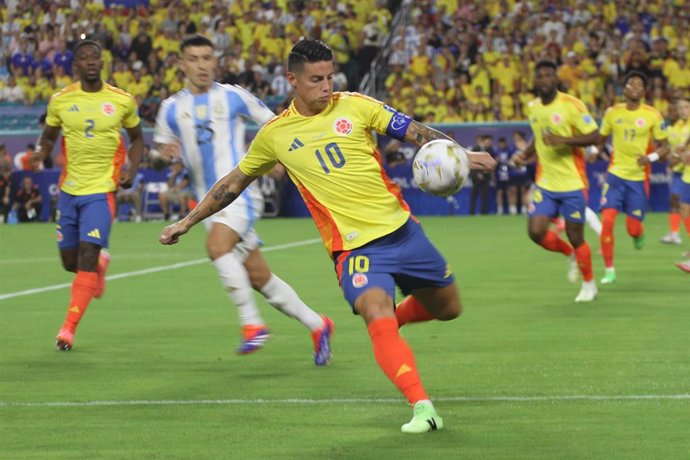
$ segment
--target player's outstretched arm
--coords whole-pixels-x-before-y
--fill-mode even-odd
[[[415,121],[412,121],[406,131],[404,140],[411,143],[421,146],[433,140],[441,139],[448,140],[455,143],[456,141],[443,133],[439,131]],[[493,170],[496,166],[497,162],[488,152],[474,152],[466,149],[470,163],[470,169],[477,170]]]
[[[123,173],[120,179],[120,186],[124,188],[130,188],[132,185],[137,173],[142,158],[145,145],[141,124],[139,124],[132,128],[126,128],[130,141],[130,145],[128,151],[128,155],[129,163],[127,169]]]
[[[194,225],[224,208],[233,202],[241,194],[243,190],[257,178],[248,176],[241,172],[237,166],[231,172],[221,178],[209,191],[198,205],[183,219],[169,226],[165,227],[159,239],[160,243],[168,245],[176,244],[181,236],[188,232]]]

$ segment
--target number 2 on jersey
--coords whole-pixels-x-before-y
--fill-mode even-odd
[[[94,134],[90,132],[95,126],[95,121],[92,119],[87,119],[86,121],[87,125],[84,132],[85,137],[90,139],[94,137]]]
[[[345,163],[345,159],[339,147],[336,143],[330,143],[325,146],[325,152],[330,164],[335,168],[341,168]],[[326,174],[330,174],[330,170],[321,152],[318,149],[314,152],[321,166]]]

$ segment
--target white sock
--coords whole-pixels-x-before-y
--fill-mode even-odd
[[[299,297],[292,287],[274,274],[271,274],[271,278],[260,290],[261,293],[272,306],[286,315],[296,319],[312,331],[321,328],[324,323],[322,317],[307,306]]]
[[[592,229],[598,235],[600,235],[602,231],[602,225],[596,213],[590,208],[586,206],[585,211],[585,218],[586,222]]]
[[[241,325],[262,325],[264,322],[259,312],[255,302],[253,291],[247,272],[243,264],[235,254],[231,253],[227,253],[212,262],[217,270],[223,285],[230,298],[236,305]]]
[[[517,206],[512,205],[512,206],[509,207],[509,211],[511,215],[516,215],[517,213]]]

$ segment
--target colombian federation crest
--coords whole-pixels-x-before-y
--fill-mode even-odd
[[[110,116],[114,115],[115,111],[115,107],[113,103],[109,102],[105,102],[102,106],[102,113],[105,115]]]
[[[360,273],[355,273],[352,279],[352,283],[355,288],[361,288],[367,285],[368,283],[368,278],[366,274]]]
[[[351,133],[353,126],[352,122],[348,119],[343,117],[339,117],[341,118],[336,119],[333,125],[333,128],[336,133],[340,135],[348,135]]]
[[[638,118],[635,123],[637,127],[641,127],[645,126],[646,122],[644,118]]]
[[[560,124],[563,118],[562,117],[560,114],[557,113],[552,115],[551,120],[554,124]]]

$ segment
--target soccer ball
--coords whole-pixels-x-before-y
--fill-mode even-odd
[[[437,139],[427,143],[420,148],[413,161],[413,177],[419,188],[425,192],[434,196],[447,197],[456,193],[461,189],[469,174],[469,159],[465,150],[456,143],[443,139]]]

